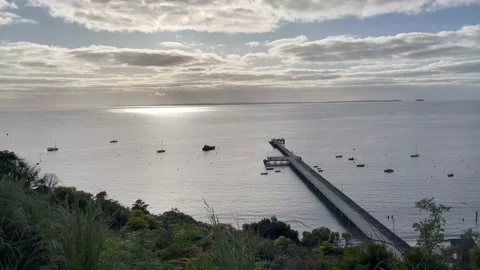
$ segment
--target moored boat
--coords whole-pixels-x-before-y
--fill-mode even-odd
[[[208,151],[215,150],[215,146],[205,145],[204,145],[202,149],[204,151]]]

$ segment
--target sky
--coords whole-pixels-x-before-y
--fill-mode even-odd
[[[257,102],[275,102],[396,99],[409,100],[420,98],[435,100],[480,99],[480,0],[0,0],[0,108],[43,107],[71,108],[128,105]]]

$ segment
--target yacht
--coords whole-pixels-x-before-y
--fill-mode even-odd
[[[54,147],[48,147],[47,150],[49,152],[55,152],[59,150],[60,149],[56,146],[56,142]]]
[[[162,145],[161,149],[159,149],[155,152],[160,153],[165,153],[166,151],[163,146],[163,141],[162,139],[161,144]]]

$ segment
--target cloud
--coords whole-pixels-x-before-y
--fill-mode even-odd
[[[160,45],[167,48],[187,48],[189,47],[183,44],[184,43],[176,42],[162,42],[158,44]]]
[[[12,2],[13,3],[8,2],[5,0],[0,0],[0,10],[5,9],[16,9],[18,8],[16,4]]]
[[[200,50],[193,53],[179,50],[160,50],[138,49],[120,48],[104,46],[91,46],[89,47],[71,50],[69,53],[73,56],[80,59],[97,64],[101,62],[114,65],[122,65],[142,67],[170,67],[179,66],[202,65],[202,66],[218,64],[224,60],[216,54],[208,53],[202,53]]]
[[[258,53],[248,53],[245,55],[241,57],[241,59],[247,62],[260,61],[264,61],[272,58],[273,57],[269,54],[262,52]]]
[[[70,48],[23,42],[5,42],[0,44],[0,93],[18,91],[32,93],[73,92],[147,91],[147,96],[156,93],[169,93],[184,87],[190,89],[215,89],[219,91],[226,88],[259,89],[307,89],[319,91],[326,87],[348,88],[382,86],[386,89],[402,86],[447,86],[453,89],[459,86],[475,87],[480,76],[480,26],[467,26],[455,31],[447,31],[435,33],[405,33],[393,36],[365,37],[333,36],[318,40],[309,40],[304,36],[285,38],[268,42],[261,49],[255,48],[242,54],[220,54],[190,49],[142,49],[95,45],[86,47]]]
[[[416,14],[426,11],[433,11],[445,8],[478,4],[479,0],[384,0],[380,1],[362,0],[353,1],[345,0],[326,0],[322,1],[310,0],[262,0],[263,4],[269,7],[277,12],[277,16],[279,16],[286,20],[317,21],[321,21],[344,18],[351,16],[361,18],[366,18],[380,15],[393,13]]]
[[[78,23],[90,29],[113,31],[130,31],[151,32],[188,30],[214,32],[233,32],[256,33],[269,32],[274,30],[283,22],[304,22],[323,21],[349,17],[365,18],[375,16],[394,13],[415,14],[446,8],[478,4],[480,0],[384,0],[380,1],[362,0],[353,1],[347,0],[259,0],[255,1],[239,0],[166,0],[127,1],[123,0],[28,0],[31,5],[46,8],[51,16],[64,19],[65,21]]]
[[[0,27],[6,25],[20,23],[38,23],[32,20],[23,18],[17,15],[5,10],[18,9],[17,5],[13,2],[8,2],[4,0],[0,0]]]
[[[253,48],[253,47],[257,47],[260,46],[261,43],[260,42],[253,41],[245,43],[245,45],[246,45]]]
[[[274,41],[268,42],[265,43],[265,46],[272,47],[280,46],[284,45],[293,44],[300,44],[305,42],[309,40],[308,39],[306,36],[302,35],[294,38],[289,38],[279,39]]]
[[[46,8],[51,16],[63,19],[68,22],[76,22],[90,29],[113,31],[130,31],[151,32],[188,30],[214,32],[266,32],[271,31],[277,27],[278,19],[267,10],[258,9],[262,4],[243,0],[214,0],[210,1],[200,0],[172,0],[168,1],[160,0],[135,1],[113,0],[28,0],[32,5]]]
[[[360,38],[348,36],[338,36],[328,37],[324,39],[307,42],[305,37],[301,36],[291,39],[283,39],[271,42],[266,45],[270,47],[269,53],[290,62],[305,63],[331,63],[361,61],[384,60],[427,60],[445,58],[470,58],[480,55],[480,25],[464,27],[457,31],[447,31],[436,33],[405,33],[392,36],[372,37]]]

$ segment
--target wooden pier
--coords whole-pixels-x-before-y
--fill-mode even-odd
[[[270,144],[281,152],[288,161],[288,163],[292,169],[307,185],[310,189],[326,203],[327,207],[346,223],[351,224],[366,236],[374,241],[385,243],[389,249],[393,251],[398,257],[402,254],[404,249],[409,248],[408,244],[380,222],[352,200],[346,195],[302,161],[301,157],[295,155],[283,145],[285,144],[285,139],[271,139]]]

